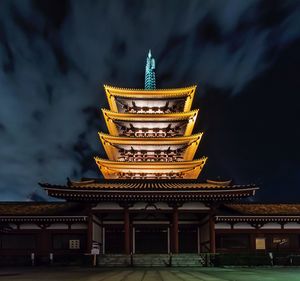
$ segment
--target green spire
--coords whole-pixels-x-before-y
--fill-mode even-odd
[[[146,62],[145,73],[145,89],[149,90],[153,90],[156,89],[155,69],[155,60],[152,56],[151,54],[151,50],[149,50]]]

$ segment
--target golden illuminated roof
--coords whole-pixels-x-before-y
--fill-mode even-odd
[[[197,180],[160,180],[162,181],[148,180],[141,181],[133,180],[114,180],[92,179],[84,179],[79,181],[71,180],[68,181],[67,186],[74,189],[82,189],[105,190],[223,190],[234,189],[238,190],[247,189],[259,189],[256,185],[252,184],[246,185],[234,185],[230,183],[229,184],[221,185],[219,183],[215,184],[210,183],[206,182],[200,182]],[[55,188],[60,187],[65,188],[66,186],[60,186],[44,183],[40,185],[47,187],[51,187]],[[232,204],[227,207],[235,206],[238,204]]]
[[[127,179],[122,178],[118,179],[96,179],[77,181],[68,181],[66,185],[58,185],[46,183],[39,183],[47,191],[48,195],[69,200],[98,202],[139,202],[143,201],[152,202],[183,202],[214,202],[245,198],[253,196],[258,189],[257,185],[234,185],[222,186],[200,182],[197,180],[175,179],[143,179]]]
[[[196,160],[192,161],[170,162],[132,162],[112,161],[99,158],[95,156],[95,160],[99,168],[103,175],[107,179],[150,179],[166,179],[181,178],[196,179],[200,173],[207,159],[206,157]]]
[[[187,136],[191,135],[197,116],[199,110],[195,110],[188,112],[177,113],[161,114],[138,114],[118,113],[103,109],[102,108],[103,115],[107,125],[110,134],[114,136],[143,137],[164,137]]]
[[[162,138],[141,138],[119,137],[108,135],[103,133],[99,133],[100,140],[101,140],[109,159],[115,161],[189,161],[193,160],[194,155],[201,140],[203,133],[198,134],[186,137]]]
[[[186,112],[190,111],[196,88],[196,86],[192,86],[184,88],[168,89],[155,89],[151,90],[139,89],[134,89],[120,88],[104,85],[105,90],[107,97],[108,102],[111,110],[115,112],[140,113],[148,113],[146,112],[158,113],[179,112],[181,111]]]

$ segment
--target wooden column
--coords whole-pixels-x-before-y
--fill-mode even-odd
[[[210,253],[214,253],[216,252],[215,239],[215,225],[213,217],[213,214],[210,214],[209,219],[209,224],[210,240]]]
[[[90,213],[88,219],[87,236],[87,251],[88,253],[91,252],[93,240],[93,215],[94,214]]]
[[[35,254],[48,255],[50,255],[49,254],[51,250],[51,238],[49,230],[47,230],[47,227],[49,227],[49,225],[40,225],[41,229],[40,233],[39,234],[39,246],[36,252],[34,250]]]
[[[178,208],[176,205],[174,208],[173,206],[173,211],[172,228],[172,251],[174,254],[178,254],[179,248],[179,247],[178,228]]]
[[[124,207],[124,253],[128,255],[130,254],[130,222],[129,213],[129,209],[128,207]]]
[[[256,248],[256,235],[252,233],[251,235],[250,233],[250,250],[254,252],[255,252]]]

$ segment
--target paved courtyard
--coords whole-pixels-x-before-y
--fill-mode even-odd
[[[104,269],[60,267],[61,268],[12,268],[8,269],[0,268],[0,281],[18,280],[31,281],[31,280],[48,281],[108,281],[195,281],[268,281],[300,281],[300,268],[213,268],[144,268]]]

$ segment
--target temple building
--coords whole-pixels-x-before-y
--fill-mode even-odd
[[[106,160],[95,155],[95,162],[102,176],[96,179],[69,180],[64,184],[39,183],[51,198],[65,199],[65,202],[39,203],[30,202],[0,203],[0,255],[37,257],[49,259],[67,255],[71,257],[89,255],[96,247],[103,257],[117,255],[122,255],[124,263],[129,263],[128,258],[140,255],[154,254],[178,256],[185,254],[199,255],[209,253],[265,252],[279,250],[286,252],[297,252],[300,248],[300,204],[265,204],[245,203],[248,198],[253,197],[260,187],[253,184],[235,184],[230,180],[226,181],[201,179],[201,172],[205,165],[208,157],[194,158],[197,149],[201,149],[202,132],[195,132],[194,127],[200,109],[191,109],[197,86],[169,89],[156,89],[155,61],[149,50],[145,72],[145,89],[128,89],[105,85],[104,88],[109,108],[101,110],[107,127],[107,132],[98,132],[99,140],[107,156]]]

